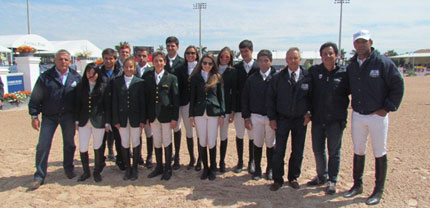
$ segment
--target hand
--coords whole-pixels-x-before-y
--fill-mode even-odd
[[[223,126],[224,118],[225,117],[219,117],[218,122],[219,126]]]
[[[385,117],[387,115],[387,111],[385,109],[381,109],[376,111],[372,114],[376,114],[382,117]]]
[[[311,114],[307,113],[304,115],[304,121],[303,125],[306,126],[311,120]]]
[[[251,120],[248,118],[244,120],[245,122],[245,128],[249,130],[252,130],[252,125],[253,127]]]
[[[275,130],[277,129],[277,121],[275,120],[270,120],[270,123],[269,124],[272,129]]]
[[[170,128],[172,129],[176,128],[177,124],[177,121],[175,120],[171,120],[170,124]]]
[[[34,118],[36,119],[32,119],[31,124],[34,129],[38,131],[39,131],[41,123],[40,125],[40,122],[38,118]]]
[[[193,128],[195,127],[195,122],[194,117],[190,117],[192,118],[188,118],[190,119],[190,123]]]
[[[231,123],[234,121],[234,113],[236,113],[232,111],[229,117],[228,122]]]
[[[116,124],[113,126],[119,130],[120,128],[120,124]]]

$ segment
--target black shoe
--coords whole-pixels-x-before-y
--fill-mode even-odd
[[[359,194],[363,193],[363,188],[361,184],[360,185],[354,184],[352,188],[343,195],[346,198],[351,198]]]
[[[171,144],[163,149],[165,149],[165,158],[166,160],[163,174],[161,178],[161,180],[166,180],[166,181],[170,179],[172,175],[171,159],[172,157],[172,146]]]
[[[65,174],[68,179],[72,179],[77,176],[76,175],[76,174],[73,169],[71,170],[65,170]]]
[[[255,165],[254,156],[254,145],[253,140],[249,140],[249,158],[248,167],[247,169],[249,174],[253,174],[255,171],[255,167],[256,169]]]
[[[179,130],[178,132],[174,132],[174,138],[175,154],[174,159],[173,170],[177,170],[180,169],[180,154],[181,136],[181,131]]]
[[[89,159],[88,152],[83,152],[85,153],[80,153],[81,160],[83,168],[83,174],[79,177],[77,181],[79,182],[84,181],[90,177],[91,176],[90,172],[89,163]]]
[[[115,163],[121,171],[124,171],[126,168],[123,162],[123,161],[116,159],[116,162]]]
[[[208,167],[207,169],[203,169],[203,170],[202,174],[200,178],[201,180],[205,180],[208,179],[209,171]]]
[[[313,179],[308,182],[307,183],[308,186],[319,186],[323,185],[327,183],[327,179],[325,177],[321,178],[320,178],[317,176],[316,175]]]
[[[280,188],[281,188],[282,185],[278,183],[274,182],[270,187],[271,192],[272,191],[276,191]]]
[[[219,170],[221,173],[225,173],[226,172],[225,161],[225,157],[227,149],[228,139],[224,139],[226,140],[219,142],[221,143],[220,146],[220,155]]]
[[[387,172],[387,158],[385,154],[384,156],[377,158],[375,158],[375,178],[376,178],[375,182],[375,186],[373,192],[368,198],[366,201],[367,206],[368,205],[375,205],[379,203],[381,199],[383,194],[385,181]]]
[[[33,191],[39,188],[43,183],[43,182],[42,180],[38,180],[34,179],[31,183],[29,187],[28,186],[28,191]]]
[[[208,178],[208,179],[212,181],[216,179],[216,175],[214,171],[211,170],[213,169],[209,169]]]
[[[234,170],[235,173],[240,173],[242,171],[243,167],[243,139],[238,139],[240,138],[236,137],[236,145],[238,158],[238,162]]]
[[[189,170],[193,168],[194,166],[195,161],[194,152],[194,148],[193,143],[194,145],[193,138],[187,138],[187,146],[190,158],[190,161],[187,167],[187,170]]]
[[[290,180],[292,181],[288,181],[289,184],[292,188],[296,189],[300,189],[300,186],[298,182],[296,181],[298,180]]]
[[[151,178],[152,178],[157,176],[163,174],[164,170],[163,171],[162,154],[162,148],[155,148],[156,162],[156,166],[154,170],[146,177]]]
[[[328,181],[327,184],[326,191],[325,189],[326,194],[331,195],[335,194],[336,192],[336,183],[332,182],[333,181]]]

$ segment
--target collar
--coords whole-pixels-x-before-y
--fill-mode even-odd
[[[154,69],[154,73],[155,77],[159,77],[158,76],[162,77],[164,74],[165,70],[163,69],[158,75],[157,73]]]
[[[295,71],[294,71],[296,74],[296,78],[297,80],[300,74],[301,70],[300,65],[299,68]],[[291,78],[292,70],[291,72],[290,68],[288,68],[288,72]]]
[[[268,77],[269,77],[271,70],[271,68],[270,68],[264,73],[260,70],[261,71],[259,71],[261,76],[264,77],[265,74],[266,80],[267,78]]]
[[[63,76],[61,73],[57,68],[56,66],[55,69],[55,70],[60,77],[64,76],[68,76],[69,72],[69,67],[67,70],[65,74]]]
[[[177,54],[172,58],[170,58],[167,54],[168,59],[173,62],[177,57],[179,55]]]

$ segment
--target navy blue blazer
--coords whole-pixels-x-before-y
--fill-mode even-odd
[[[76,94],[75,88],[81,79],[81,75],[74,70],[69,67],[69,73],[65,85],[63,85],[57,72],[55,66],[41,74],[37,80],[35,85],[28,105],[29,109],[29,114],[35,116],[41,113],[45,116],[56,116],[62,114],[69,113],[73,114]]]

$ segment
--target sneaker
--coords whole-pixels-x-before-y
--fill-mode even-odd
[[[332,182],[333,181],[328,181],[327,184],[326,193],[330,195],[335,194],[336,192],[336,183]]]
[[[307,182],[307,185],[310,186],[319,186],[325,184],[327,181],[328,180],[324,178],[322,179],[321,179],[317,176],[315,176],[311,181]]]

